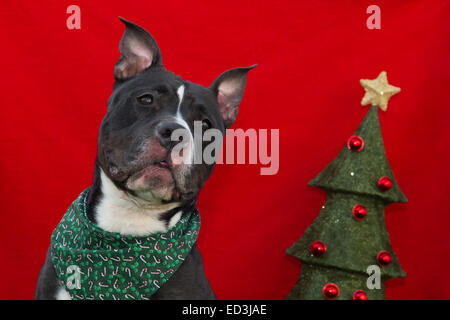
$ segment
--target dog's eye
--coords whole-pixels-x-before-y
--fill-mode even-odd
[[[153,101],[153,96],[150,94],[144,94],[138,97],[137,96],[137,100],[140,104],[145,105],[150,105]]]
[[[211,127],[211,124],[209,120],[205,119],[202,122],[202,130],[205,131]]]

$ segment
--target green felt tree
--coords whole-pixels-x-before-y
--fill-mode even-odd
[[[354,135],[349,138],[345,146],[331,163],[308,184],[326,190],[327,199],[318,216],[307,229],[302,237],[288,249],[287,253],[302,261],[302,269],[297,283],[288,296],[287,299],[330,299],[347,300],[384,299],[384,281],[389,278],[404,277],[405,275],[391,246],[384,219],[384,209],[389,203],[408,201],[398,186],[386,157],[378,115],[378,107],[372,105]],[[379,289],[376,289],[376,279],[372,277],[368,288],[368,266],[371,276],[376,269],[380,271]],[[377,90],[372,88],[370,94],[376,96],[376,92],[387,93],[386,87]],[[369,99],[372,103],[375,99]]]

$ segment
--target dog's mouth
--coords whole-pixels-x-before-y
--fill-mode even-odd
[[[142,156],[137,160],[121,168],[117,166],[109,165],[115,170],[110,170],[111,178],[115,181],[126,191],[133,195],[145,198],[147,194],[152,194],[155,198],[164,202],[181,201],[192,198],[194,193],[184,187],[184,180],[181,178],[180,165],[173,161],[169,153],[164,153],[157,155],[154,153],[146,155],[148,157]]]
[[[125,188],[129,190],[133,194],[139,196],[145,195],[149,192],[157,197],[163,203],[191,201],[195,196],[195,192],[187,190],[183,190],[179,183],[181,182],[176,179],[176,167],[174,168],[170,161],[164,160],[153,162],[128,177],[125,183]]]
[[[151,162],[146,163],[134,168],[134,170],[128,174],[125,182],[128,183],[137,179],[138,179],[144,175],[148,175],[150,179],[153,175],[157,176],[161,174],[167,175],[168,174],[172,175],[172,168],[169,161],[162,159],[164,160],[159,160]]]
[[[156,162],[152,165],[154,165],[158,167],[170,170],[172,169],[169,163],[165,160],[161,160],[161,161]]]

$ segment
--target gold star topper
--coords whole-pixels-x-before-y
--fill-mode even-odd
[[[361,102],[361,105],[365,105],[370,104],[379,106],[383,111],[387,111],[388,101],[393,95],[399,93],[401,89],[397,87],[390,85],[387,80],[387,75],[385,71],[382,71],[377,78],[373,80],[365,79],[360,79],[360,82],[365,91],[365,94]]]

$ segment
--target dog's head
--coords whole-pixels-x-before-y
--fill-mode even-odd
[[[134,23],[121,19],[125,26],[125,31],[119,45],[121,55],[115,66],[114,74],[115,80],[113,92],[108,101],[108,110],[100,128],[98,146],[98,163],[106,175],[122,190],[147,201],[173,202],[182,202],[194,199],[213,170],[214,164],[199,163],[192,161],[197,148],[205,149],[206,143],[195,144],[193,140],[194,132],[194,122],[200,125],[203,131],[214,128],[224,135],[226,129],[233,124],[244,92],[247,74],[253,67],[231,69],[220,75],[208,88],[184,80],[164,67],[160,50],[156,42],[148,32]],[[180,143],[183,147],[178,157],[174,158],[172,150]],[[180,130],[185,132],[182,136],[173,134]]]

